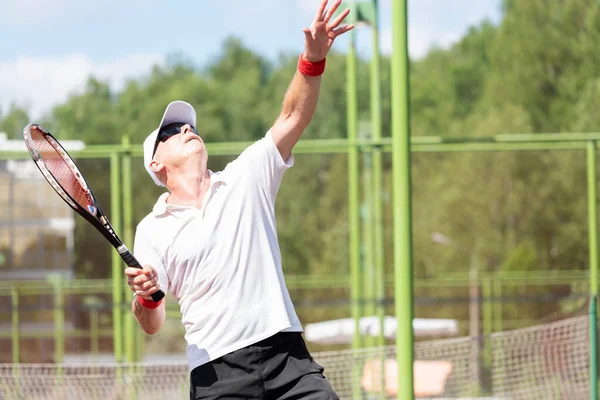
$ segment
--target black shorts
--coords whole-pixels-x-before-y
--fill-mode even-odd
[[[323,368],[313,360],[300,333],[291,332],[289,333],[280,333],[257,343],[235,351],[213,361],[195,368],[190,375],[190,400],[208,399],[288,399],[338,400],[339,398],[323,374]]]

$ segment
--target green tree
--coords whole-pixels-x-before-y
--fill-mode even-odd
[[[18,139],[22,138],[23,128],[30,122],[28,113],[25,109],[18,107],[12,104],[8,111],[5,115],[0,114],[0,132],[5,132],[9,139]]]

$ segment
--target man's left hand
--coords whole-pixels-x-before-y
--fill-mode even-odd
[[[331,7],[327,10],[328,0],[322,0],[311,26],[303,29],[305,36],[305,50],[303,56],[307,61],[314,62],[318,62],[325,59],[336,38],[341,35],[353,29],[354,25],[344,25],[340,26],[350,12],[348,8],[332,21],[334,14],[343,0],[335,0]]]

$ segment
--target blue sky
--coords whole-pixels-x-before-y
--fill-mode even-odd
[[[303,45],[302,28],[310,23],[319,0],[195,0],[0,0],[0,36],[2,40],[0,55],[0,110],[6,111],[11,102],[26,107],[35,118],[54,105],[65,100],[70,93],[79,92],[90,74],[108,81],[117,91],[126,79],[144,76],[154,64],[163,63],[167,54],[180,53],[201,67],[219,53],[223,40],[229,36],[239,36],[245,44],[257,52],[272,59],[281,53],[301,53]],[[446,47],[461,37],[469,27],[485,19],[499,22],[501,0],[409,0],[409,50],[412,57],[422,57],[432,45]],[[391,0],[379,0],[383,52],[389,53],[391,46]],[[368,55],[370,42],[368,28],[358,29],[359,49]],[[340,39],[335,45],[336,50],[345,51],[348,42]]]

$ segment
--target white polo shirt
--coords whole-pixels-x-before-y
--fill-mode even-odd
[[[160,288],[171,292],[178,300],[186,333],[187,351],[190,370],[198,366],[283,331],[302,331],[283,278],[274,209],[275,200],[284,172],[293,165],[293,155],[284,161],[276,147],[269,130],[264,138],[251,145],[221,172],[210,172],[211,182],[201,208],[170,205],[166,203],[167,193],[161,195],[153,209],[138,225],[135,238],[134,254],[142,265],[150,264],[158,271]]]

